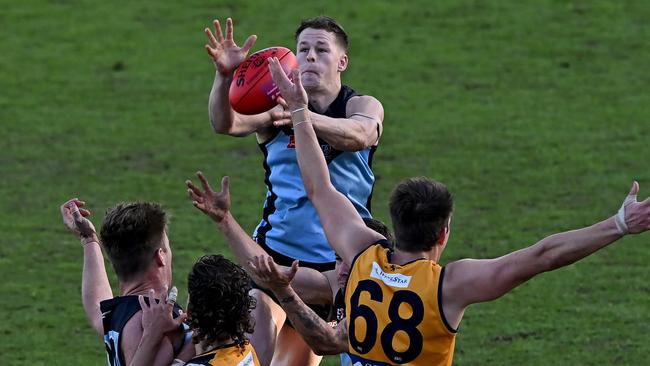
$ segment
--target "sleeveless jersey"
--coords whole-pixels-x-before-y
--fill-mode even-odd
[[[243,350],[236,345],[232,344],[202,354],[195,357],[186,363],[185,366],[200,366],[204,365],[219,366],[260,366],[258,359],[254,350],[250,344],[246,344]]]
[[[432,261],[423,259],[413,261],[403,265],[390,264],[389,259],[390,252],[379,244],[371,246],[359,254],[352,264],[345,295],[345,299],[349,344],[349,351],[352,363],[371,366],[400,365],[451,365],[454,350],[456,330],[449,326],[442,311],[441,300],[441,285],[445,269]]]
[[[138,300],[138,296],[121,296],[100,302],[100,309],[102,313],[102,319],[104,331],[104,338],[109,366],[126,366],[123,353],[121,349],[120,338],[123,329],[126,324],[141,308],[140,304]],[[179,315],[182,309],[175,303],[173,313],[175,318]]]
[[[330,263],[335,261],[335,256],[326,239],[317,212],[307,197],[296,157],[295,143],[293,131],[290,127],[277,129],[275,136],[259,145],[264,155],[265,183],[267,187],[267,192],[263,210],[263,217],[252,236],[260,244],[288,257],[311,263]],[[323,140],[318,139],[327,162],[332,182],[335,188],[349,199],[362,217],[370,217],[370,202],[375,179],[371,166],[372,159],[376,146],[353,152],[343,152],[333,148]],[[349,87],[343,86],[335,100],[323,114],[333,118],[346,118],[346,107],[348,100],[357,94]]]

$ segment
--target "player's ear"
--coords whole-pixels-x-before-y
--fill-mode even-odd
[[[165,266],[166,264],[165,249],[163,248],[158,248],[156,251],[155,255],[155,259],[156,263],[159,267]]]
[[[340,72],[342,72],[346,70],[348,65],[348,57],[346,53],[343,53],[339,60],[337,67],[337,71]]]

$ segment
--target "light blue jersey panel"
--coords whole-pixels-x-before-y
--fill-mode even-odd
[[[280,131],[272,140],[260,146],[265,155],[266,182],[268,189],[264,207],[264,217],[254,232],[254,238],[265,243],[270,248],[288,257],[314,263],[326,263],[335,261],[335,254],[328,244],[316,211],[306,195],[297,161],[292,131],[285,129]],[[328,163],[332,183],[337,190],[347,196],[362,217],[370,217],[370,200],[374,183],[374,175],[370,167],[370,161],[375,148],[370,148],[357,152],[342,152],[334,150],[324,142],[320,142]]]

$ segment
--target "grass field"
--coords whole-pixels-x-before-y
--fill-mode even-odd
[[[204,50],[203,28],[215,18],[234,17],[238,42],[253,32],[259,36],[255,50],[274,45],[293,46],[292,34],[300,19],[324,13],[339,19],[351,36],[350,67],[343,80],[360,91],[381,99],[386,111],[384,136],[374,164],[378,177],[373,203],[374,215],[387,221],[387,198],[392,187],[405,176],[424,175],[446,182],[457,198],[451,240],[442,262],[464,257],[493,257],[533,243],[551,233],[591,224],[615,213],[634,179],[639,180],[643,199],[650,193],[650,92],[649,1],[409,1],[306,2],[224,1],[2,1],[0,45],[0,237],[0,351],[5,365],[76,365],[105,364],[104,348],[85,321],[80,300],[82,249],[61,225],[57,206],[74,195],[87,201],[98,226],[105,209],[122,200],[160,201],[173,216],[170,229],[176,283],[185,302],[186,275],[195,258],[205,253],[226,253],[224,240],[186,198],[183,181],[200,168],[214,181],[227,174],[232,177],[233,210],[245,228],[251,231],[259,218],[264,195],[262,157],[253,137],[239,139],[213,135],[207,117],[207,99],[215,71]],[[625,239],[582,262],[538,278],[493,303],[474,306],[467,311],[457,341],[455,365],[639,365],[647,363],[650,340],[649,234]]]

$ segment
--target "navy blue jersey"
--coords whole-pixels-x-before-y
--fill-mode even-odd
[[[133,295],[131,296],[121,296],[100,302],[100,309],[102,313],[102,317],[104,332],[104,338],[109,366],[126,366],[123,353],[121,349],[120,338],[123,329],[126,324],[135,314],[142,309],[138,300],[138,296]],[[176,303],[173,312],[175,318],[183,311]],[[148,302],[148,297],[144,300]]]
[[[262,219],[255,231],[253,237],[261,245],[290,258],[313,263],[334,263],[335,255],[328,243],[317,213],[305,191],[296,156],[293,130],[289,127],[278,129],[273,137],[259,145],[264,154],[265,181],[267,190]],[[335,149],[325,141],[318,139],[327,162],[333,186],[348,198],[362,217],[371,217],[370,204],[375,178],[371,168],[372,158],[376,147],[371,147],[355,152],[344,152]],[[346,107],[349,99],[357,95],[350,87],[343,86],[335,100],[323,114],[333,118],[346,118]]]

